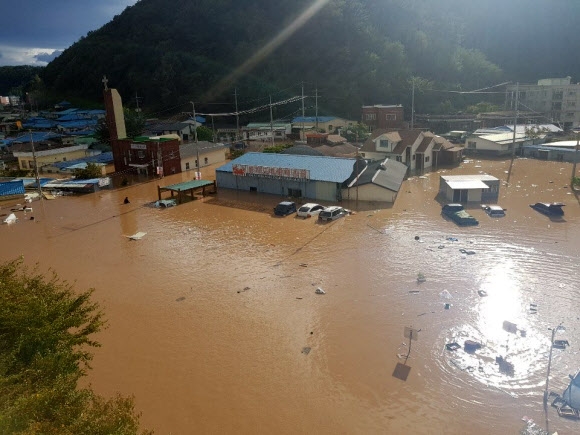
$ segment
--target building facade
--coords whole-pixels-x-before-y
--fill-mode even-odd
[[[403,105],[373,105],[371,106],[362,106],[362,123],[368,126],[371,131],[378,129],[400,129],[405,128]]]
[[[460,203],[478,202],[489,203],[497,203],[499,196],[500,181],[495,177],[485,174],[476,174],[472,175],[440,176],[439,196],[447,202]]]
[[[576,83],[571,83],[571,76],[563,78],[553,78],[538,80],[537,84],[527,84],[511,85],[507,87],[506,94],[506,107],[512,110],[515,110],[517,100],[519,110],[525,108],[537,112],[541,112],[545,118],[542,122],[550,122],[560,124],[564,129],[568,129],[580,126],[580,84]]]
[[[148,176],[157,175],[161,176],[165,175],[169,175],[181,172],[181,162],[179,146],[179,139],[139,137],[133,139],[119,139],[111,141],[115,168],[115,172],[133,171],[139,174]]]

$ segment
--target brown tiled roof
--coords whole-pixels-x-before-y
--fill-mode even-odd
[[[348,143],[343,143],[345,144],[341,144],[333,146],[323,145],[315,147],[314,149],[321,152],[323,155],[337,157],[352,157],[356,156],[357,152],[357,148],[353,145]]]
[[[402,154],[405,150],[405,149],[413,144],[421,133],[421,130],[399,130],[398,132],[401,137],[401,142],[397,144],[392,153],[395,154]]]
[[[433,137],[431,136],[424,136],[423,139],[420,144],[416,151],[418,153],[424,153],[427,149],[430,143],[431,144],[433,140]]]
[[[328,137],[326,139],[328,143],[335,144],[346,143],[347,141],[347,139],[339,135],[328,135]]]
[[[372,134],[370,138],[366,141],[360,151],[375,152],[374,139],[382,135],[386,135],[390,141],[399,143],[392,152],[396,154],[402,154],[407,147],[413,144],[422,131],[420,130],[392,130],[376,129]]]

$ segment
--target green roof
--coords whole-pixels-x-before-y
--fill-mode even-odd
[[[210,185],[213,185],[214,181],[202,180],[194,180],[185,182],[172,185],[163,187],[164,190],[181,191],[188,190],[197,188]]]

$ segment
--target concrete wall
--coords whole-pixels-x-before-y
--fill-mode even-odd
[[[200,159],[200,168],[214,164],[225,162],[226,158],[226,152],[227,150],[224,146],[223,148],[207,151],[205,151],[199,155]],[[190,170],[195,170],[197,167],[196,161],[198,156],[194,155],[181,159],[181,168],[182,172]],[[187,167],[187,163],[189,163],[189,170]]]
[[[298,181],[287,179],[279,179],[249,176],[235,176],[231,173],[219,171],[216,171],[216,181],[219,189],[224,188],[234,189],[244,191],[253,191],[284,196],[289,196],[289,189],[297,190],[301,190],[301,197],[321,201],[336,202],[340,197],[340,189],[337,183],[318,181]]]
[[[397,193],[371,183],[358,186],[358,201],[385,202],[392,203],[396,200]],[[342,198],[346,200],[357,200],[357,189],[355,185],[349,189],[342,189]]]

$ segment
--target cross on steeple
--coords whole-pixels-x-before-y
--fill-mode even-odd
[[[102,81],[104,85],[104,90],[108,90],[108,85],[107,87],[108,79],[107,80],[106,75],[104,75]]]

